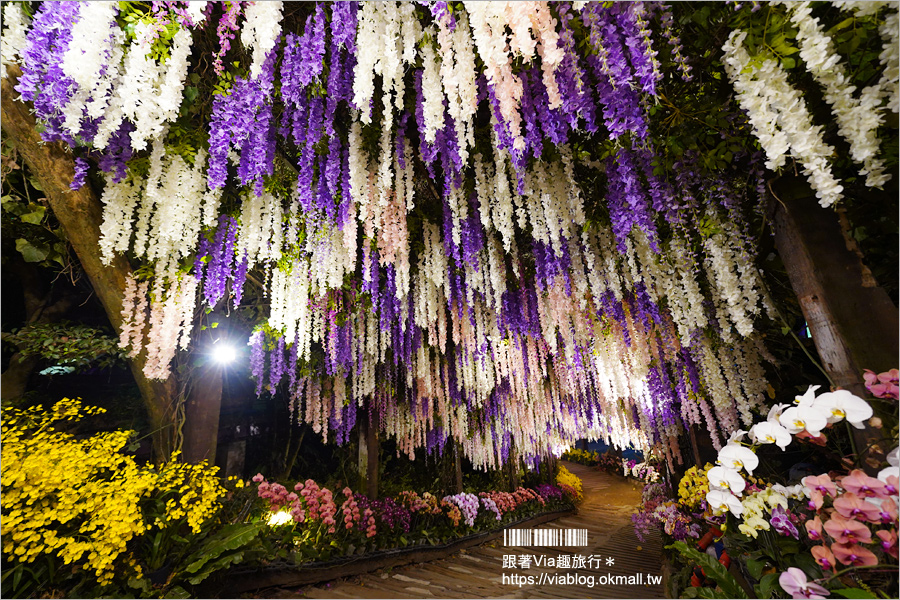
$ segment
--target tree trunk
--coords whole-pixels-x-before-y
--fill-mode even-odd
[[[862,260],[855,243],[841,226],[838,214],[833,210],[821,208],[806,182],[793,177],[779,180],[776,185],[777,201],[774,205],[773,224],[776,246],[784,264],[793,289],[796,294],[823,366],[835,386],[849,391],[861,397],[868,396],[862,375],[864,369],[882,372],[898,366],[898,316],[897,309],[883,288],[879,287]],[[858,450],[862,451],[880,432],[854,430]]]
[[[360,415],[357,420],[358,434],[358,458],[359,490],[371,499],[376,499],[378,492],[379,464],[379,445],[376,425],[371,422],[369,412],[360,408]]]
[[[215,464],[219,429],[219,423],[223,386],[223,366],[209,362],[199,367],[192,379],[192,386],[185,405],[185,421],[183,435],[183,457],[186,463],[196,464],[206,460],[211,464]]]
[[[108,267],[101,262],[98,243],[102,218],[101,202],[88,184],[77,190],[71,190],[69,186],[74,177],[74,161],[68,149],[62,143],[44,143],[37,132],[35,119],[26,104],[15,100],[20,95],[13,90],[22,71],[17,67],[9,65],[7,78],[2,81],[2,130],[15,145],[24,160],[39,181],[55,216],[62,226],[112,325],[117,333],[121,330],[123,299],[126,279],[132,270],[124,256],[116,256]],[[130,367],[145,403],[152,429],[154,456],[159,461],[167,459],[173,448],[174,401],[178,389],[173,376],[163,382],[150,380],[143,375],[144,356],[130,362]]]
[[[227,343],[227,328],[223,323],[223,314],[217,310],[207,317],[207,328],[202,330],[195,338],[194,344],[201,350],[194,357],[199,357],[201,364],[195,368],[189,377],[191,385],[185,401],[185,408],[183,438],[183,457],[186,462],[196,464],[206,459],[210,464],[215,464],[219,432],[219,427],[223,390],[224,366],[212,359],[211,350],[220,339]]]
[[[378,435],[378,431],[376,426],[370,419],[367,428],[366,444],[368,448],[367,475],[367,480],[366,495],[373,500],[378,498],[379,481],[380,451]]]

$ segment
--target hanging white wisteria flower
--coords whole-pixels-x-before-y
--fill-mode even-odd
[[[0,43],[0,78],[7,78],[6,66],[18,64],[23,50],[27,44],[26,33],[30,23],[19,4],[8,2],[2,6],[3,16],[2,45]]]
[[[281,33],[281,24],[283,5],[281,1],[274,0],[263,2],[251,2],[244,12],[245,22],[241,30],[241,44],[252,52],[252,62],[250,66],[250,77],[256,79],[261,74],[265,60],[278,41]]]
[[[821,205],[826,208],[841,199],[843,188],[832,175],[829,160],[834,152],[833,148],[824,142],[821,126],[814,126],[805,102],[798,91],[790,85],[785,70],[772,58],[759,58],[753,61],[742,44],[748,33],[735,29],[723,47],[725,54],[723,62],[726,71],[737,93],[740,105],[746,111],[754,132],[767,154],[767,168],[773,169],[784,166],[787,150],[798,160]]]
[[[879,31],[883,40],[883,50],[878,57],[884,69],[879,83],[882,92],[888,96],[888,108],[895,113],[900,112],[900,62],[900,13],[894,12],[887,16],[884,23],[880,26]]]
[[[189,31],[182,28],[175,33],[170,53],[165,62],[158,62],[150,57],[151,41],[150,26],[139,22],[135,28],[135,38],[125,53],[121,79],[115,87],[107,112],[93,140],[94,146],[99,149],[105,149],[110,138],[120,127],[124,119],[129,120],[136,128],[131,134],[132,147],[136,150],[144,150],[148,141],[162,136],[168,124],[177,118],[188,70],[192,39]]]
[[[831,107],[838,125],[838,132],[849,142],[851,159],[863,165],[861,173],[867,175],[866,185],[870,187],[881,187],[891,176],[885,172],[884,162],[878,157],[880,140],[877,135],[877,130],[883,120],[880,114],[882,86],[878,85],[866,87],[857,99],[853,94],[855,87],[851,83],[846,69],[834,47],[831,38],[825,34],[817,18],[812,18],[810,2],[786,3],[789,8],[791,21],[798,29],[797,38],[800,48],[800,55],[808,70],[825,91],[825,100]]]

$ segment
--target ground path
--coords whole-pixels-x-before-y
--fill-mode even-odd
[[[588,529],[588,547],[504,547],[502,538],[458,552],[445,559],[379,571],[335,582],[300,588],[284,588],[265,591],[272,598],[511,598],[663,598],[663,584],[648,585],[647,576],[661,576],[662,554],[660,537],[656,535],[642,543],[635,537],[630,516],[640,501],[640,484],[577,464],[566,463],[567,468],[583,480],[585,498],[576,515],[566,516],[537,527]],[[601,557],[600,567],[594,560],[585,568],[571,569],[532,565],[527,569],[503,569],[504,555],[527,555],[557,558],[562,554]],[[510,575],[533,576],[534,583],[519,586],[511,582]],[[631,577],[643,573],[643,584],[638,579],[627,581],[619,576]],[[558,576],[567,577],[572,583],[551,579]],[[594,587],[589,587],[587,578],[594,576]],[[612,558],[615,564],[607,565],[606,558]]]

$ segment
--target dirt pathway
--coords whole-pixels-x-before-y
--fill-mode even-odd
[[[374,572],[366,575],[319,585],[267,591],[271,598],[617,598],[664,598],[661,580],[651,584],[647,576],[661,577],[662,554],[660,537],[656,536],[641,544],[635,536],[630,516],[640,499],[640,486],[636,483],[576,464],[566,463],[567,468],[583,480],[585,499],[577,514],[540,525],[537,529],[587,529],[588,543],[583,547],[503,546],[502,539],[461,551],[445,559]],[[523,556],[531,556],[529,568],[520,568]],[[561,556],[568,557],[569,566],[555,565]],[[509,565],[514,555],[518,568],[504,568],[504,561]],[[585,559],[585,565],[573,565],[579,556]]]

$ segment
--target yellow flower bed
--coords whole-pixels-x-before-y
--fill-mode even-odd
[[[194,533],[200,532],[202,524],[218,511],[224,490],[216,476],[217,467],[179,464],[173,461],[163,467],[141,466],[121,451],[132,435],[127,431],[104,432],[82,439],[53,428],[54,423],[78,420],[84,416],[102,414],[105,409],[83,406],[79,400],[63,399],[47,412],[38,407],[23,410],[4,408],[2,412],[2,441],[2,551],[7,559],[28,564],[43,555],[57,556],[65,565],[74,564],[94,572],[100,585],[110,583],[119,565],[130,575],[140,576],[140,569],[127,547],[131,540],[155,528],[164,529],[186,522]],[[164,498],[166,508],[155,515],[148,515],[155,499],[161,503]]]
[[[564,466],[560,465],[556,479],[557,485],[562,488],[564,492],[569,492],[570,489],[573,496],[572,500],[575,502],[580,502],[583,498],[583,491],[581,479],[566,469]]]

